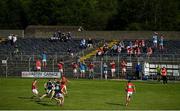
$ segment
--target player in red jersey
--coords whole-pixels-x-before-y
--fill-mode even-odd
[[[60,81],[61,85],[62,93],[65,95],[67,95],[68,91],[67,93],[67,86],[68,82],[71,82],[63,75]]]
[[[90,62],[89,66],[88,64],[89,74],[89,79],[92,79],[90,78],[94,79],[94,66],[93,62]]]
[[[116,68],[115,61],[113,59],[111,63],[110,62],[111,68],[111,75],[113,79],[116,69],[115,66]]]
[[[32,87],[31,87],[33,95],[32,99],[35,95],[36,97],[40,95],[37,94],[39,94],[37,88],[37,80],[35,78],[32,83]]]
[[[133,83],[131,83],[130,79],[127,84],[125,89],[127,94],[126,95],[126,105],[127,107],[130,101],[130,99],[134,91],[135,92],[136,91],[135,86]]]
[[[58,64],[58,68],[62,78],[62,75],[64,71],[63,69],[64,65],[63,61],[61,59]]]

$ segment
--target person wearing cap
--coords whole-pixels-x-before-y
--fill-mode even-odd
[[[136,91],[135,86],[132,82],[131,84],[131,81],[129,80],[125,88],[126,94],[126,106],[128,106],[129,102],[130,102],[132,94]]]

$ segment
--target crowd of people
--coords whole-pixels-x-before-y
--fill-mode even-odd
[[[111,55],[120,54],[124,53],[125,54],[133,56],[137,56],[138,57],[142,55],[140,54],[145,54],[145,52],[148,57],[150,57],[152,55],[155,50],[159,50],[159,51],[163,52],[164,48],[164,36],[163,34],[159,34],[156,32],[155,31],[152,37],[152,43],[146,42],[146,40],[142,39],[137,39],[133,41],[123,41],[123,40],[118,43],[113,45],[109,50],[108,45],[109,45],[106,41],[104,44],[102,48],[98,48],[97,53],[98,56],[103,56],[105,54],[110,53]]]
[[[66,42],[72,39],[72,37],[71,32],[67,32],[67,33],[59,31],[58,31],[54,33],[52,37],[51,36],[49,40],[52,42],[61,41],[62,42]]]

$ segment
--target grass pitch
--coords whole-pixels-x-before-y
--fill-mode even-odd
[[[8,78],[0,78],[0,110],[11,110],[9,109],[18,110],[67,110],[65,109],[72,110],[74,109],[79,110],[87,110],[85,109],[92,110],[119,110],[123,109],[124,110],[128,109],[145,110],[143,109],[150,110],[164,110],[169,109],[180,110],[180,82],[173,82],[166,84],[168,85],[163,85],[162,83],[146,81],[142,82],[134,81],[133,82],[136,86],[136,92],[133,96],[131,101],[128,107],[125,106],[125,92],[124,88],[126,83],[125,81],[101,80],[69,80],[71,81],[68,86],[68,95],[65,99],[65,104],[61,107],[56,105],[56,101],[53,101],[48,98],[46,98],[39,102],[34,99],[31,99],[32,94],[31,91],[31,83],[33,79]],[[38,89],[41,96],[45,92],[43,86],[47,79],[38,79]]]

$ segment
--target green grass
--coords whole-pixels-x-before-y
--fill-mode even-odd
[[[65,103],[63,107],[57,106],[55,101],[53,101],[48,98],[46,98],[39,102],[31,98],[32,94],[31,93],[31,83],[33,79],[8,78],[8,79],[4,78],[0,78],[0,109],[7,110],[13,109],[18,110],[28,110],[33,109],[40,110],[63,110],[70,109],[84,110],[88,109],[91,110],[95,109],[97,110],[101,109],[102,110],[106,109],[109,110],[129,109],[144,110],[142,109],[151,110],[162,110],[169,109],[180,110],[180,82],[175,82],[164,85],[162,83],[152,82],[133,82],[136,86],[137,92],[133,95],[131,103],[127,108],[125,105],[125,94],[124,89],[126,82],[124,81],[117,81],[107,80],[109,81],[101,80],[70,80],[71,82],[69,83],[68,90],[69,95],[65,99]],[[44,79],[38,79],[38,84],[39,90],[38,88],[40,94],[43,94],[44,92],[43,84],[48,80]]]

